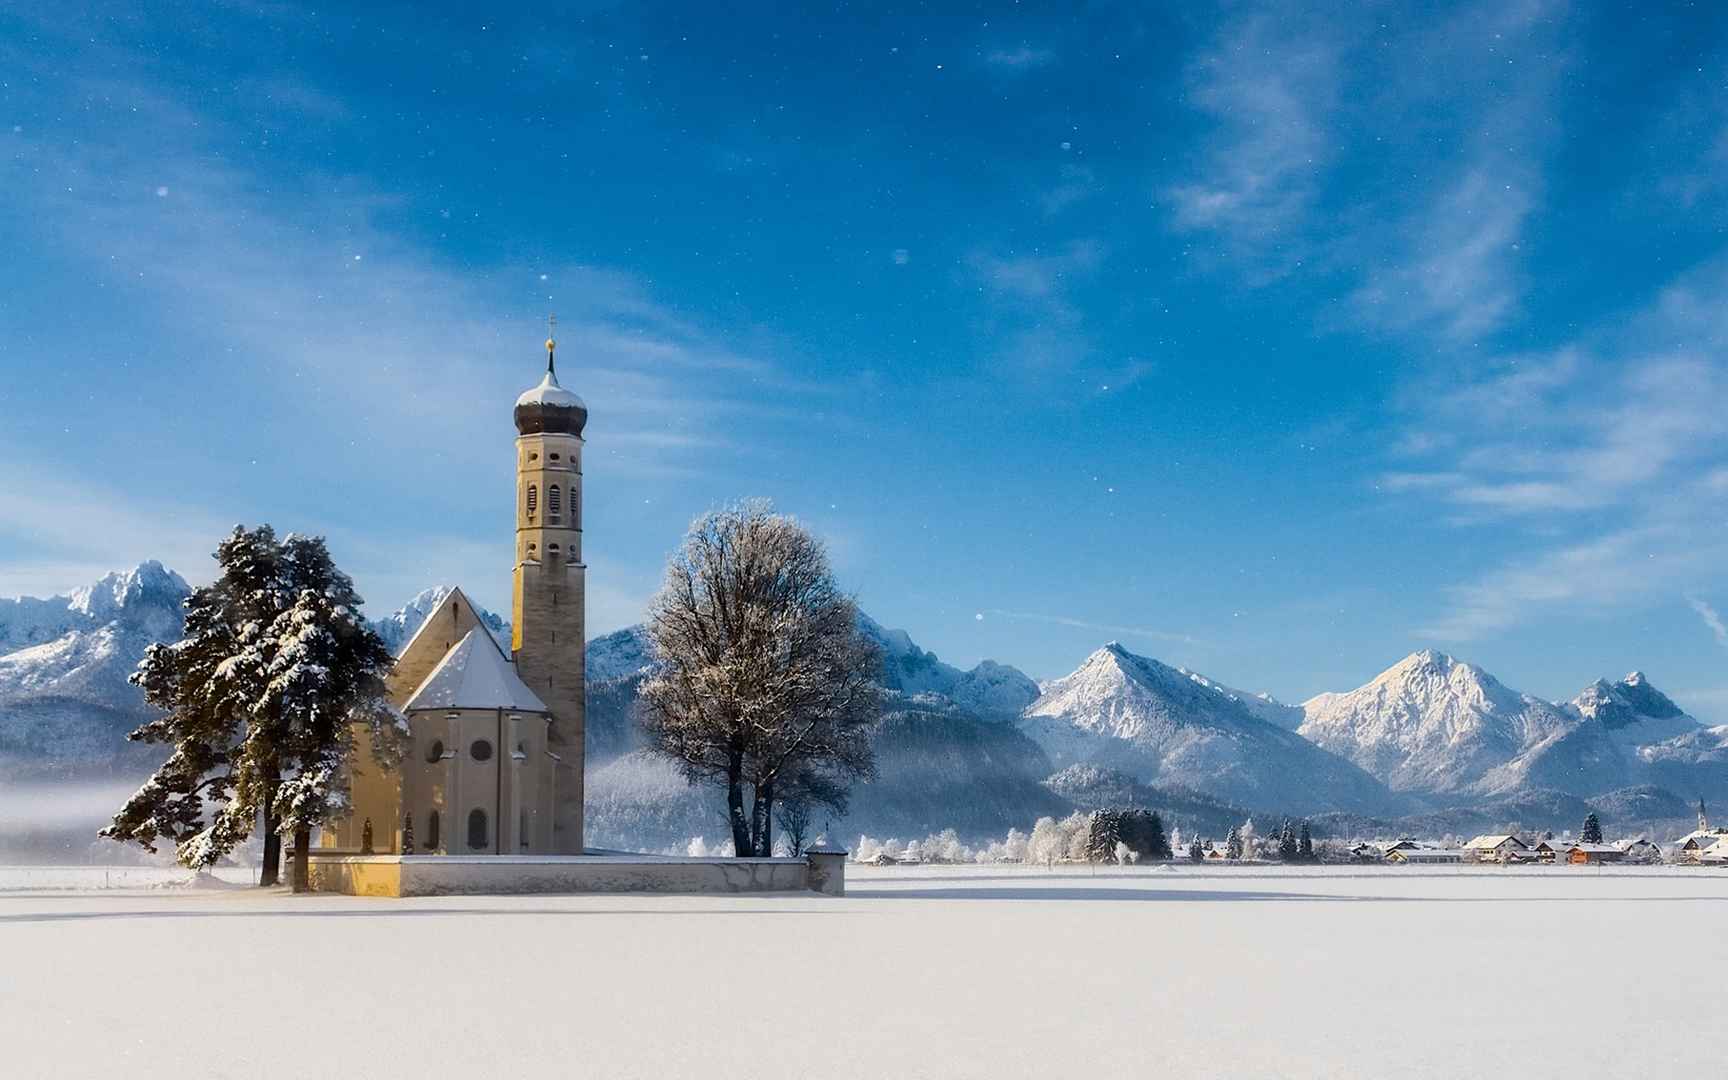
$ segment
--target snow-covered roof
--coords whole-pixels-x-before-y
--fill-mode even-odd
[[[538,385],[521,394],[516,403],[518,407],[529,405],[544,405],[569,408],[585,408],[585,404],[579,396],[561,386],[552,371],[548,370],[542,381]]]
[[[1696,830],[1681,838],[1679,843],[1683,847],[1689,847],[1695,849],[1709,848],[1716,845],[1725,838],[1728,834],[1717,828],[1707,830]]]
[[[1600,843],[1577,843],[1569,846],[1568,851],[1582,851],[1586,853],[1607,854],[1617,854],[1622,853],[1622,849],[1612,844]]]
[[[1518,837],[1508,834],[1501,834],[1497,835],[1486,835],[1475,837],[1465,845],[1465,850],[1492,850],[1509,841],[1514,843],[1521,848],[1526,846]]]
[[[488,631],[478,628],[470,631],[449,651],[409,698],[404,708],[405,712],[438,709],[505,709],[528,712],[548,712],[547,707],[519,678],[512,663],[505,658]]]

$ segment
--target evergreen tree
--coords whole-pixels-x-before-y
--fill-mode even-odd
[[[1278,836],[1278,844],[1279,858],[1286,863],[1294,863],[1298,856],[1298,842],[1294,826],[1287,817],[1283,823]]]
[[[1597,814],[1592,810],[1587,816],[1583,823],[1580,834],[1580,842],[1590,844],[1599,844],[1603,842],[1602,828]]]
[[[1191,842],[1188,848],[1188,856],[1190,861],[1198,863],[1203,862],[1205,857],[1204,848],[1200,839],[1196,836]]]
[[[1166,836],[1161,816],[1155,812],[1151,812],[1146,815],[1146,847],[1142,857],[1157,860],[1167,860],[1173,858],[1174,854],[1170,840]]]
[[[1298,860],[1304,863],[1312,863],[1316,861],[1310,826],[1308,820],[1303,820],[1299,826],[1298,847]]]
[[[347,809],[346,772],[355,724],[364,727],[381,766],[395,762],[405,721],[385,698],[384,680],[393,662],[388,650],[359,616],[360,602],[349,579],[334,567],[322,539],[291,536],[279,542],[270,527],[238,528],[218,546],[219,579],[188,598],[185,637],[175,644],[151,646],[132,679],[164,714],[131,733],[134,740],[172,744],[169,758],[116,815],[102,835],[153,849],[158,837],[172,838],[179,861],[190,868],[211,867],[246,838],[261,818],[266,833],[262,884],[275,884],[280,861],[280,835],[295,837],[295,889],[307,888],[310,830],[336,820]]]
[[[1123,815],[1114,810],[1102,809],[1090,814],[1085,851],[1088,861],[1096,863],[1113,863],[1117,861],[1116,849],[1119,842],[1123,842]]]
[[[1233,825],[1226,836],[1226,858],[1233,861],[1243,858],[1244,846],[1240,829]]]

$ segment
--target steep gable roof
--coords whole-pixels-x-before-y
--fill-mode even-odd
[[[513,664],[505,657],[485,627],[474,627],[449,651],[408,699],[403,711],[438,709],[506,709],[525,712],[547,712],[547,706],[518,678]]]

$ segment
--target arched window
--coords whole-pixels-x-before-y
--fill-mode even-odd
[[[555,544],[550,544],[548,547],[548,558],[554,561],[558,558],[559,550],[559,545]]]
[[[537,513],[538,499],[538,489],[536,484],[529,484],[526,493],[526,509],[528,517],[532,517]]]
[[[575,563],[577,559],[577,556],[575,547],[571,547],[566,554],[566,560],[570,563]]]
[[[441,838],[441,821],[440,814],[436,809],[429,814],[426,842],[428,852],[435,852],[439,849]]]
[[[482,739],[474,741],[471,745],[470,750],[472,759],[478,762],[484,762],[491,759],[493,752],[492,744],[486,740]]]
[[[550,460],[554,462],[560,461],[560,454],[556,453],[552,453],[550,456]]]
[[[489,846],[487,816],[484,810],[477,808],[472,810],[468,817],[468,833],[467,840],[470,850],[483,850]]]
[[[559,486],[555,484],[549,488],[549,500],[548,507],[550,516],[555,518],[561,514],[561,491]]]
[[[427,749],[425,760],[429,763],[436,763],[442,759],[444,752],[444,745],[441,740],[434,740]]]

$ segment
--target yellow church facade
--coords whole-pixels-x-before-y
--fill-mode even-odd
[[[322,854],[571,855],[583,853],[585,698],[585,566],[582,560],[582,449],[587,410],[580,398],[557,383],[554,340],[547,340],[547,373],[516,401],[515,519],[511,641],[507,647],[495,639],[461,589],[452,589],[400,651],[388,684],[391,701],[408,719],[405,753],[396,768],[379,767],[363,734],[357,734],[350,776],[352,814],[319,837]]]

